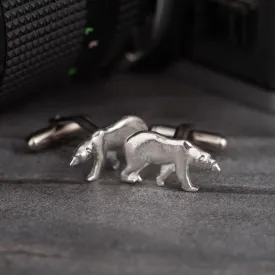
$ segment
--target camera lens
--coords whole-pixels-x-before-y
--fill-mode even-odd
[[[136,0],[1,0],[0,5],[0,97],[15,93],[24,93],[45,84],[66,76],[80,75],[110,66],[115,62],[122,51],[124,43],[137,18],[137,11]]]

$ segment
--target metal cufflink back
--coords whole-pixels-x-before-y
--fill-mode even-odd
[[[75,134],[92,133],[99,128],[92,122],[88,116],[84,115],[75,115],[73,116],[61,117],[57,116],[49,120],[50,126],[37,131],[33,133],[27,138],[27,142],[29,149],[35,151],[47,148],[57,142],[75,135]],[[182,124],[176,127],[167,125],[153,125],[149,127],[149,130],[163,135],[170,138],[189,140],[193,144],[207,151],[213,152],[217,152],[225,150],[227,146],[227,139],[223,136],[219,134],[196,129],[193,124]]]
[[[69,116],[65,117],[61,117],[58,115],[53,118],[49,119],[49,126],[32,133],[26,138],[27,144],[29,149],[33,151],[37,151],[48,148],[58,142],[76,135],[77,134],[81,134],[94,132],[98,127],[91,122],[88,116],[82,115]]]
[[[152,125],[150,128],[151,131],[161,134],[170,138],[187,140],[196,146],[210,152],[217,152],[224,151],[226,148],[228,143],[226,138],[218,133],[208,132],[196,129],[194,125],[185,123],[187,124],[181,124],[177,127],[164,125]]]

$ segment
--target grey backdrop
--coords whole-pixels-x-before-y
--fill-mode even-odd
[[[0,197],[0,274],[7,274],[159,274],[273,274],[275,270],[275,176],[275,117],[206,93],[185,85],[178,79],[173,79],[173,75],[158,74],[145,76],[117,75],[104,84],[72,87],[59,92],[53,91],[51,96],[42,96],[17,110],[0,116]],[[36,154],[26,152],[24,138],[32,131],[47,125],[47,119],[57,114],[66,115],[87,112],[96,124],[104,126],[114,122],[124,115],[133,114],[140,116],[149,123],[177,124],[186,121],[196,122],[199,128],[220,132],[229,136],[229,149],[217,157],[222,169],[221,174],[191,169],[193,182],[201,188],[199,193],[186,193],[180,190],[176,177],[170,177],[164,189],[157,187],[154,180],[159,167],[150,167],[143,172],[144,183],[135,186],[121,183],[115,173],[108,168],[100,181],[88,185],[84,179],[91,164],[70,168],[69,162],[76,143]]]

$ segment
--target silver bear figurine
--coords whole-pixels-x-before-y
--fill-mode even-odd
[[[141,118],[134,116],[127,116],[110,126],[105,128],[100,129],[93,133],[90,139],[84,142],[79,146],[74,155],[70,164],[72,166],[74,166],[84,162],[93,157],[94,157],[94,164],[91,171],[87,177],[87,181],[93,181],[98,179],[102,170],[104,163],[108,159],[112,165],[113,169],[117,170],[120,165],[119,161],[117,158],[117,150],[123,150],[123,146],[126,139],[128,137],[134,133],[139,131],[148,130],[148,126],[146,124]]]
[[[171,139],[159,134],[147,131],[141,131],[132,135],[126,139],[124,147],[125,156],[127,164],[126,168],[121,172],[121,180],[127,182],[141,182],[142,180],[139,174],[141,170],[150,164],[154,164],[161,165],[160,173],[156,179],[158,186],[164,186],[164,181],[172,172],[176,172],[177,177],[181,183],[181,188],[186,191],[193,192],[198,191],[198,188],[193,186],[190,180],[188,173],[189,165],[194,164],[201,168],[210,169],[214,171],[219,171],[221,170],[217,162],[210,157],[212,156],[185,140],[181,140]]]

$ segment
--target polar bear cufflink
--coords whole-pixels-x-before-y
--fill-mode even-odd
[[[177,177],[181,183],[181,188],[186,191],[193,192],[198,191],[198,188],[193,186],[189,177],[189,165],[193,164],[201,168],[209,169],[211,170],[220,172],[220,168],[217,162],[212,158],[210,154],[193,145],[188,141],[171,139],[157,133],[146,131],[140,131],[127,138],[124,145],[124,149],[127,166],[121,173],[121,180],[125,182],[141,182],[142,180],[139,174],[144,168],[150,164],[154,164],[161,165],[160,172],[156,179],[158,186],[164,186],[164,181],[172,172],[176,172]]]
[[[144,168],[150,164],[154,164],[161,165],[160,172],[156,179],[158,186],[163,186],[165,180],[171,173],[175,172],[181,184],[182,189],[186,191],[193,192],[198,191],[198,188],[193,186],[189,177],[189,165],[193,164],[201,168],[209,169],[215,171],[221,171],[218,163],[212,158],[210,154],[193,145],[188,141],[168,138],[163,135],[148,130],[148,126],[141,118],[134,116],[126,116],[112,125],[95,131],[88,140],[84,141],[77,149],[69,165],[74,166],[85,162],[93,157],[94,162],[91,171],[87,177],[87,181],[94,181],[99,179],[105,163],[109,161],[115,171],[121,166],[117,157],[117,151],[124,152],[126,161],[126,167],[121,174],[121,181],[134,183],[143,181],[139,174]]]
[[[127,137],[139,131],[143,131],[148,130],[148,126],[146,124],[141,118],[134,116],[126,116],[112,125],[108,127],[100,129],[94,132],[89,139],[81,144],[76,151],[71,161],[70,165],[74,166],[87,161],[88,159],[92,158],[94,159],[94,163],[91,171],[87,177],[87,181],[93,181],[99,179],[101,173],[106,160],[109,160],[115,170],[119,168],[120,164],[117,158],[117,154],[118,150],[123,151],[124,143]]]

